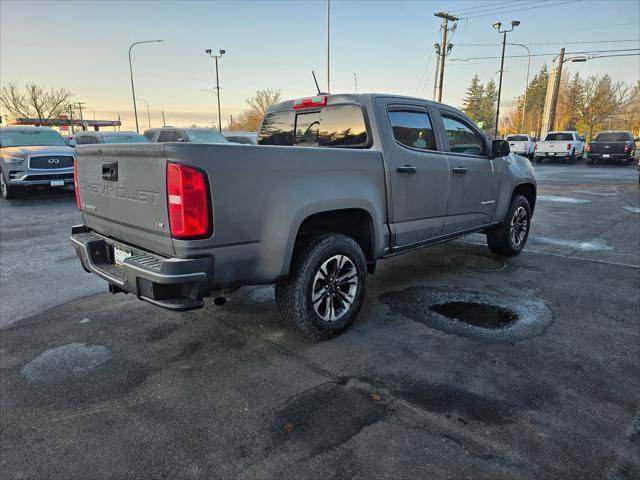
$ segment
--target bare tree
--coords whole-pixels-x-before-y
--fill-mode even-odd
[[[55,118],[59,115],[68,111],[69,107],[69,102],[72,96],[70,92],[64,89],[53,89],[47,90],[43,87],[33,84],[27,84],[24,89],[20,89],[17,85],[10,83],[4,86],[0,92],[0,102],[9,115],[18,118],[38,118],[46,121]]]
[[[262,90],[257,90],[254,96],[246,100],[253,111],[263,117],[268,107],[281,101],[281,93],[279,89],[266,89]]]
[[[247,104],[250,106],[250,110],[242,113],[234,120],[233,125],[229,128],[235,131],[253,131],[257,130],[267,109],[272,105],[281,101],[281,93],[279,89],[265,89],[263,90],[257,90],[254,95],[246,100]]]

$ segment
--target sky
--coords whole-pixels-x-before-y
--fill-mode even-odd
[[[248,108],[245,100],[260,88],[280,89],[284,99],[313,95],[316,91],[311,74],[313,69],[323,90],[327,84],[327,0],[276,1],[30,1],[0,0],[0,85],[35,83],[71,91],[75,101],[85,102],[85,118],[114,119],[120,114],[124,129],[134,128],[128,50],[135,41],[162,39],[162,43],[138,45],[131,51],[136,95],[150,104],[151,127],[162,126],[162,109],[168,125],[209,125],[217,119],[216,95],[201,91],[215,87],[215,62],[204,53],[206,48],[227,50],[219,64],[223,125]],[[453,46],[445,71],[443,102],[459,107],[472,76],[477,73],[483,82],[498,80],[499,58],[459,61],[454,59],[500,56],[502,36],[491,26],[498,21],[508,26],[513,19],[522,23],[506,36],[508,42],[526,44],[533,55],[558,53],[563,45],[569,51],[640,49],[640,4],[637,0],[579,1],[554,0],[376,1],[331,1],[330,21],[331,93],[354,92],[356,73],[359,92],[384,92],[432,98],[435,63],[433,44],[441,41],[440,20],[432,14],[441,10],[461,16],[452,39]],[[584,75],[610,74],[615,80],[632,84],[640,79],[640,55],[589,60],[584,63],[567,63],[569,71]],[[526,82],[527,58],[506,58],[501,109],[507,111],[515,97],[521,94]],[[553,55],[531,57],[531,76],[552,59]],[[148,127],[145,103],[137,104],[141,132]],[[506,55],[526,55],[524,48],[507,45]]]

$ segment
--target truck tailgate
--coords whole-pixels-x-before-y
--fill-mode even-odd
[[[172,255],[174,250],[169,228],[166,189],[166,166],[167,162],[164,144],[148,144],[126,145],[89,145],[76,148],[78,185],[81,208],[86,226],[115,240],[126,239],[126,243],[161,254]]]
[[[571,141],[544,141],[542,142],[538,142],[538,151],[547,153],[548,152],[554,152],[556,153],[567,152],[567,144],[571,144]]]

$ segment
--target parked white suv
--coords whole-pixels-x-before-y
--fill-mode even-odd
[[[544,140],[536,143],[534,149],[534,161],[539,164],[546,158],[559,158],[571,163],[577,159],[582,159],[584,154],[585,147],[584,138],[574,131],[555,131],[557,132],[548,132]]]
[[[535,140],[527,134],[514,134],[506,136],[505,140],[509,142],[511,152],[531,159],[533,156],[535,144]]]

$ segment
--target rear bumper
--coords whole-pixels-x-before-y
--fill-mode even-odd
[[[624,153],[613,153],[609,154],[599,153],[593,153],[589,152],[587,157],[592,159],[613,160],[619,160],[623,161],[632,158],[632,152]]]
[[[182,259],[161,257],[111,239],[88,229],[83,225],[72,227],[71,241],[85,270],[95,274],[110,283],[110,291],[116,293],[121,291],[134,294],[140,299],[161,307],[173,310],[190,310],[200,308],[204,305],[203,298],[209,294],[210,281],[213,276],[214,267],[212,258]],[[114,246],[132,254],[121,265],[115,264],[113,250]]]
[[[536,151],[534,155],[537,157],[564,157],[568,156],[571,152],[542,152]]]

